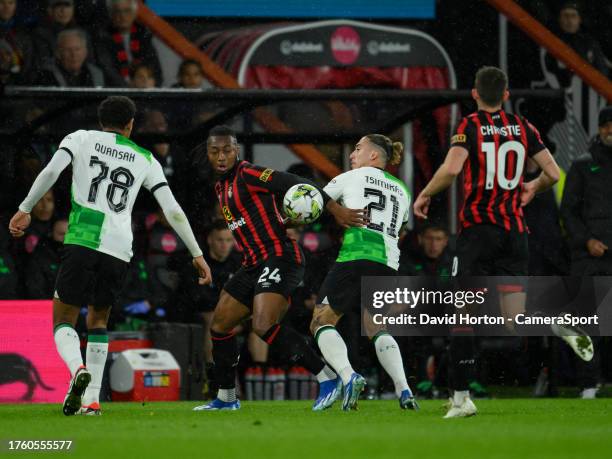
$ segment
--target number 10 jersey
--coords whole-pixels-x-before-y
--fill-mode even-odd
[[[408,221],[411,202],[411,196],[405,184],[399,179],[387,172],[374,167],[363,167],[343,173],[334,179],[323,189],[331,198],[352,209],[367,208],[370,221],[366,227],[352,227],[345,230],[343,242],[337,261],[342,262],[358,260],[368,260],[384,264],[396,270],[398,269],[400,252],[398,247],[399,233],[403,224]]]
[[[459,216],[462,226],[466,228],[478,224],[491,224],[500,226],[507,231],[517,231],[521,233],[527,230],[520,202],[520,194],[524,171],[527,159],[545,149],[538,130],[523,117],[502,111],[490,112],[480,110],[462,119],[455,134],[451,139],[451,146],[459,146],[468,150],[468,157],[463,168],[463,190],[464,204]]]
[[[143,186],[153,192],[160,187],[168,185],[159,163],[149,151],[140,147],[126,137],[116,133],[91,130],[78,130],[66,136],[58,148],[71,156],[72,168],[71,208],[68,230],[63,243],[84,246],[129,262],[132,256],[132,241],[131,212],[139,190]]]

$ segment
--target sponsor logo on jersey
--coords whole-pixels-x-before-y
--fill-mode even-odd
[[[263,171],[259,177],[259,181],[260,180],[263,182],[268,182],[274,170],[269,168]]]
[[[229,222],[233,220],[233,216],[227,206],[223,206],[222,210],[224,217],[225,218],[227,222]]]
[[[455,134],[451,139],[451,143],[465,143],[467,140],[466,135],[464,134]]]
[[[234,231],[242,226],[246,224],[244,217],[241,217],[240,219],[231,223],[228,223],[228,228],[232,231]]]

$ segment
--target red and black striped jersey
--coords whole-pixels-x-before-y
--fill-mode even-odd
[[[478,224],[492,224],[500,226],[509,231],[525,232],[527,229],[520,203],[520,194],[527,157],[533,156],[545,148],[537,129],[523,117],[500,110],[492,113],[480,110],[463,118],[451,140],[451,146],[465,147],[469,154],[463,168],[463,184],[464,204],[459,216],[463,228]]]
[[[226,222],[243,254],[243,266],[254,266],[271,257],[287,257],[294,260],[299,264],[303,263],[303,255],[296,242],[290,239],[286,233],[286,228],[280,211],[284,194],[293,184],[309,182],[299,176],[253,165],[245,161],[238,161],[236,165],[216,182],[215,189]]]

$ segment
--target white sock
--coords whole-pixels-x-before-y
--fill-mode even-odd
[[[469,390],[459,391],[455,390],[453,397],[453,404],[458,406],[462,404],[467,396],[468,399],[470,396]]]
[[[409,389],[403,365],[402,357],[396,340],[390,334],[380,334],[373,339],[377,357],[381,365],[393,381],[394,383],[396,395],[399,397],[403,391]]]
[[[230,389],[219,389],[218,391],[217,398],[222,401],[225,402],[232,402],[236,401],[236,391],[235,387]]]
[[[341,377],[344,384],[347,385],[354,371],[348,359],[348,351],[345,343],[335,327],[331,326],[321,326],[315,333],[315,339],[322,354],[325,359]]]
[[[61,324],[54,330],[54,338],[58,352],[66,364],[72,376],[74,376],[79,367],[83,365],[83,362],[80,349],[80,342],[79,337],[75,329],[70,324]]]
[[[87,406],[93,403],[99,403],[99,397],[108,350],[108,337],[106,334],[94,335],[89,335],[86,354],[86,365],[92,376],[91,381],[87,388],[83,397],[83,405]]]
[[[336,379],[337,376],[335,372],[327,365],[324,366],[324,367],[316,376],[317,381],[320,383],[327,381]]]

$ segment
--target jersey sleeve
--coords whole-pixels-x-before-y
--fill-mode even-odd
[[[72,163],[74,160],[75,154],[78,154],[81,145],[83,140],[83,134],[86,132],[82,130],[78,130],[64,137],[59,146],[57,150],[62,150],[67,153],[70,157]]]
[[[310,184],[316,188],[321,192],[325,206],[330,199],[329,195],[317,185],[311,181],[302,177],[290,173],[278,171],[270,168],[265,168],[255,165],[249,164],[241,167],[240,173],[245,182],[249,185],[266,189],[272,193],[277,194],[282,197],[288,189],[297,184],[304,183]]]
[[[154,158],[152,158],[152,163],[147,174],[143,183],[144,187],[153,193],[158,189],[164,186],[168,186],[167,180],[163,172],[163,170],[159,162]]]
[[[324,191],[334,200],[338,201],[342,198],[343,192],[345,188],[347,180],[347,172],[339,175],[333,179],[324,187]]]
[[[524,125],[526,130],[527,144],[527,155],[530,157],[545,149],[546,147],[543,142],[541,138],[540,134],[537,128],[527,120],[528,119],[523,118]]]
[[[451,147],[456,146],[462,147],[468,150],[470,138],[469,138],[472,133],[470,128],[470,124],[469,119],[466,117],[462,119],[457,128],[454,135],[451,138],[450,145]]]

